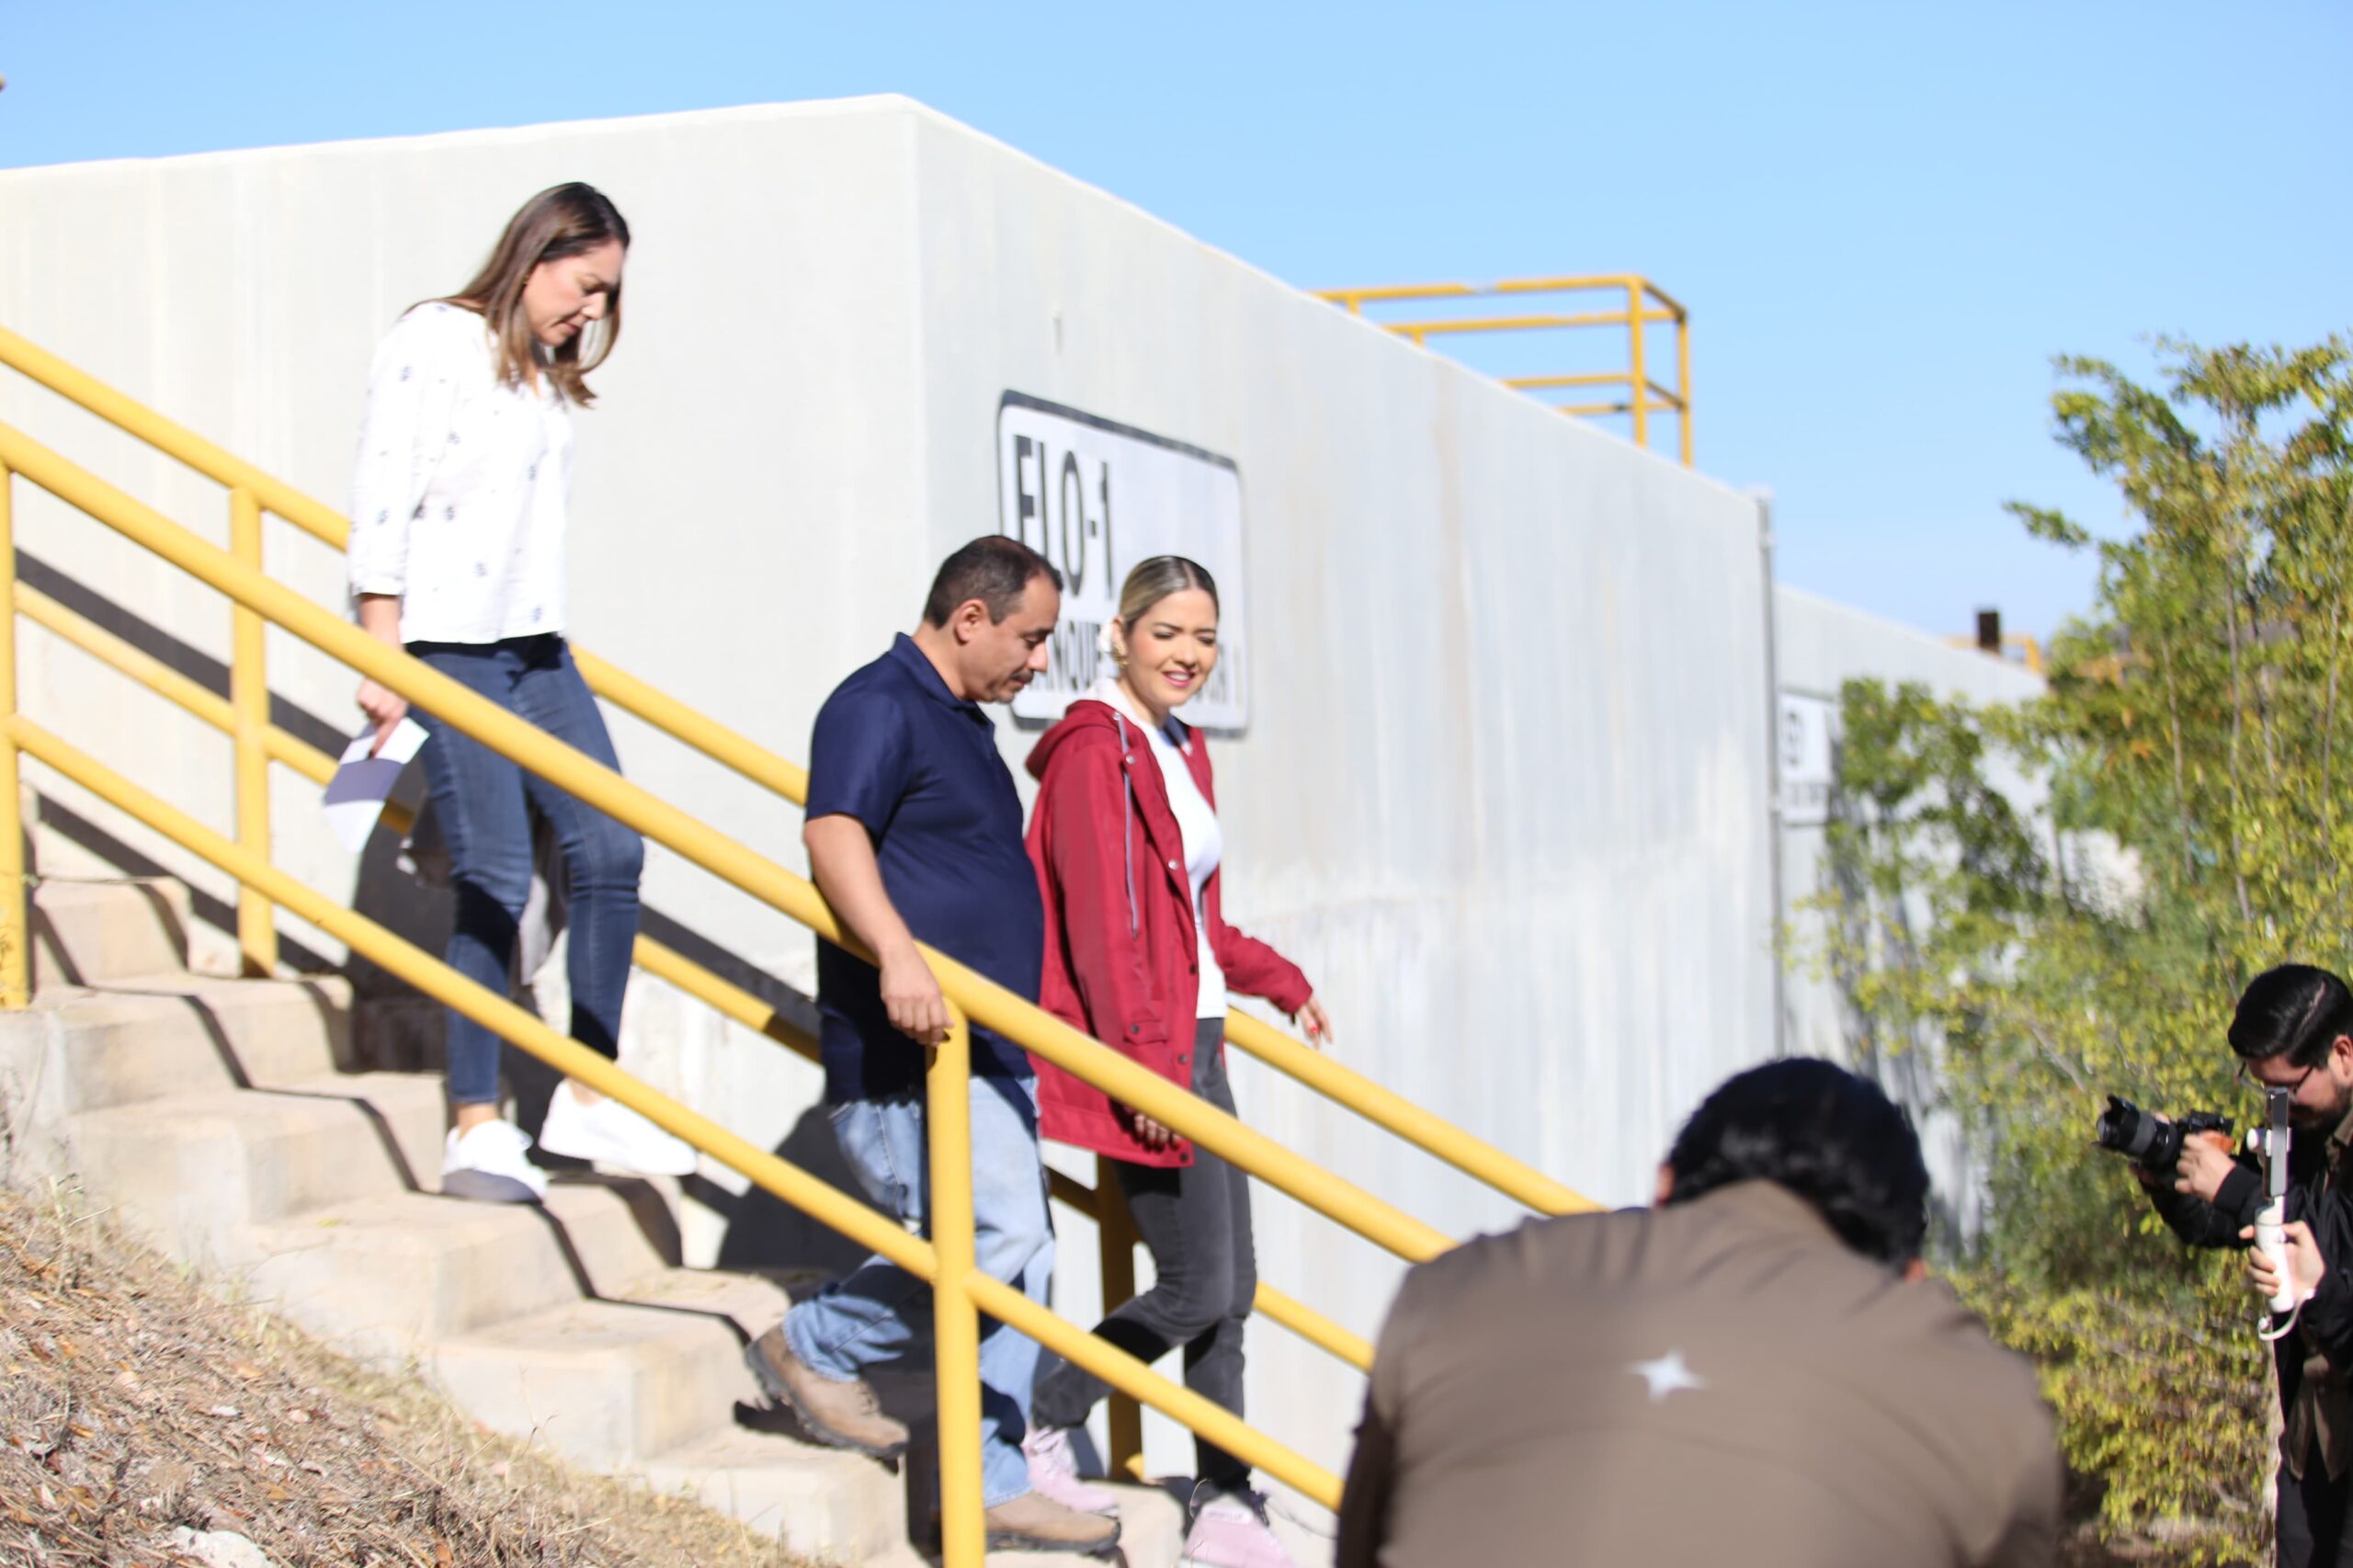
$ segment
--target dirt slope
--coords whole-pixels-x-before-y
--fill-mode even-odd
[[[119,1240],[62,1194],[0,1190],[0,1562],[156,1564],[180,1561],[175,1533],[228,1531],[248,1539],[281,1568],[332,1564],[447,1568],[476,1564],[694,1564],[700,1568],[783,1568],[791,1559],[711,1511],[574,1471],[529,1444],[486,1434],[415,1381],[369,1373],[264,1314],[222,1303],[168,1264]]]

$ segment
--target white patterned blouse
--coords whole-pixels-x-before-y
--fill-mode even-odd
[[[485,643],[564,630],[566,512],[574,452],[573,428],[564,401],[543,374],[537,389],[499,383],[487,328],[479,315],[460,306],[430,301],[407,312],[380,345],[373,361],[354,482],[348,559],[351,593],[402,597],[402,642]]]

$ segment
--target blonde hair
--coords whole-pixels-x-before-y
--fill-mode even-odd
[[[588,184],[572,181],[537,193],[516,212],[472,280],[443,301],[481,313],[494,340],[498,379],[507,386],[533,383],[543,370],[567,402],[585,407],[595,400],[584,379],[610,354],[621,326],[621,286],[617,278],[609,284],[604,315],[561,347],[549,350],[535,339],[522,306],[523,290],[534,269],[542,263],[574,256],[616,241],[626,250],[631,242],[629,227],[610,200]]]
[[[1133,567],[1122,585],[1118,619],[1131,635],[1135,623],[1161,600],[1175,593],[1198,589],[1209,595],[1214,608],[1219,608],[1219,595],[1213,577],[1204,567],[1187,558],[1171,554],[1149,558]]]

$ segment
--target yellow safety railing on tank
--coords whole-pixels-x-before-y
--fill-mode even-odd
[[[1501,377],[1503,384],[1529,392],[1575,391],[1589,397],[1552,404],[1574,416],[1630,415],[1633,441],[1647,449],[1653,414],[1673,415],[1677,420],[1679,460],[1687,468],[1694,463],[1688,312],[1682,304],[1648,279],[1632,274],[1515,278],[1483,284],[1449,282],[1321,290],[1317,295],[1426,347],[1431,339],[1472,335],[1542,333],[1584,329],[1622,329],[1626,335],[1626,369]],[[1401,317],[1389,313],[1401,305],[1507,299],[1517,303],[1543,296],[1586,296],[1598,294],[1614,302],[1590,310]],[[1673,327],[1674,386],[1664,385],[1654,373],[1647,327],[1670,323]],[[1620,397],[1590,402],[1591,392],[1614,391]]]
[[[17,788],[18,755],[28,755],[237,880],[239,947],[249,972],[275,970],[278,906],[569,1075],[619,1099],[770,1193],[932,1282],[938,1300],[943,1527],[949,1568],[978,1564],[980,1542],[976,1309],[1037,1339],[1114,1386],[1114,1463],[1134,1470],[1141,1444],[1133,1401],[1140,1401],[1328,1506],[1337,1503],[1336,1476],[972,1267],[965,1020],[988,1027],[1404,1258],[1419,1261],[1451,1244],[1447,1238],[943,956],[926,950],[959,1022],[951,1041],[935,1054],[926,1085],[935,1189],[931,1242],[917,1240],[832,1187],[652,1089],[529,1014],[277,868],[271,858],[267,777],[273,761],[324,784],[335,760],[271,722],[261,631],[273,623],[376,680],[506,756],[854,953],[860,951],[809,883],[270,578],[262,570],[260,517],[268,512],[339,548],[348,524],[331,510],[4,329],[0,359],[229,488],[230,550],[220,549],[7,426],[0,426],[0,1006],[27,1006],[29,953]],[[18,475],[230,597],[233,654],[226,699],[16,578],[12,482]],[[210,829],[23,715],[16,699],[16,623],[19,614],[231,735],[236,778],[234,837]],[[1233,1045],[1541,1213],[1592,1208],[1574,1192],[1270,1027],[1238,1012],[1228,1018]],[[608,701],[797,803],[806,799],[801,767],[574,646],[574,654],[591,687]],[[635,962],[732,1019],[812,1057],[815,1043],[760,998],[649,937],[638,937]],[[1114,1181],[1087,1186],[1054,1172],[1054,1195],[1098,1220],[1106,1303],[1131,1295],[1133,1234]],[[1306,1305],[1261,1284],[1256,1304],[1267,1316],[1360,1369],[1370,1366],[1370,1346]]]

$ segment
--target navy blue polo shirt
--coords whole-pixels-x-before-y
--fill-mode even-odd
[[[864,824],[872,839],[885,892],[914,936],[1033,1003],[1039,994],[1043,949],[1043,915],[1036,874],[1025,850],[1021,805],[1011,774],[996,750],[992,722],[978,704],[956,698],[912,638],[901,633],[888,653],[844,680],[820,710],[813,733],[806,816],[849,815]],[[822,1053],[830,1103],[890,1097],[920,1089],[926,1051],[891,1025],[880,998],[878,972],[871,965],[820,939],[817,953]],[[1028,1077],[1033,1071],[1024,1051],[977,1026],[971,1041],[974,1074]]]

